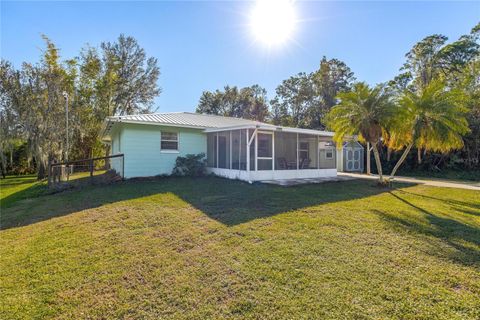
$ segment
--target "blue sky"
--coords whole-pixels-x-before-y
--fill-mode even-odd
[[[401,2],[379,1],[374,2],[344,1],[339,2],[317,1],[295,2],[297,16],[300,20],[293,36],[294,41],[270,50],[254,42],[248,27],[248,16],[253,3],[244,1],[184,2],[171,1],[129,2],[9,2],[1,1],[1,57],[14,63],[19,68],[22,61],[38,61],[43,44],[39,34],[44,33],[54,41],[65,58],[75,57],[85,44],[96,45],[103,41],[114,41],[120,33],[135,37],[150,56],[158,58],[161,74],[159,83],[163,91],[155,103],[159,112],[178,111],[193,111],[203,90],[214,90],[228,84],[242,86],[258,84],[266,88],[271,99],[274,95],[275,87],[283,80],[299,72],[310,72],[317,69],[322,56],[341,59],[354,71],[357,78],[373,84],[389,80],[396,75],[404,60],[404,55],[414,43],[433,33],[443,34],[453,40],[466,33],[480,20],[480,2],[421,2],[407,1]]]

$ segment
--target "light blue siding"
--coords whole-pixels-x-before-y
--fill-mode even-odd
[[[112,138],[110,146],[110,155],[120,154],[121,152],[122,128],[119,126],[112,129],[111,136]],[[121,175],[122,175],[123,165],[122,161],[124,160],[121,158],[113,158],[111,159],[110,160],[110,164],[111,168]]]
[[[113,129],[112,132],[112,139],[110,153],[112,155],[121,153],[121,143],[122,129],[121,127]]]
[[[125,178],[153,176],[164,174],[171,174],[174,167],[176,158],[188,154],[206,153],[207,149],[206,135],[202,130],[173,127],[166,127],[154,125],[142,125],[122,123],[117,125],[122,127],[118,135],[112,138],[113,144],[119,144],[118,151],[124,154],[125,168]],[[178,152],[167,151],[160,151],[161,130],[172,132],[178,132],[178,139],[179,143]]]

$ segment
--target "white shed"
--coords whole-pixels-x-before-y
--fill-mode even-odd
[[[342,149],[337,149],[337,170],[343,172],[363,172],[364,168],[364,147],[357,141],[349,141],[343,143]]]

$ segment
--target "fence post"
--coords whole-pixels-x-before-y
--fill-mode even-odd
[[[51,161],[49,158],[48,165],[48,186],[50,189],[52,182],[52,170]]]
[[[122,160],[122,178],[123,180],[125,175],[124,174],[124,167],[125,169],[124,162],[124,156],[123,154],[121,158]]]
[[[90,162],[90,181],[93,185],[93,176],[94,162],[92,158],[89,162]]]

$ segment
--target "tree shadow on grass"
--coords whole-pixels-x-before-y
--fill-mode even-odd
[[[464,201],[449,199],[445,199],[429,196],[408,191],[404,190],[398,190],[399,192],[407,195],[411,195],[427,199],[432,200],[443,202],[451,206],[452,206],[453,209],[463,211],[461,207],[466,207],[468,208],[465,212],[476,215],[480,215],[480,201],[477,203],[468,202]]]
[[[2,188],[7,187],[18,186],[22,184],[29,183],[30,183],[34,181],[34,179],[31,180],[33,181],[17,181],[6,183],[3,182],[1,185]]]
[[[47,189],[46,184],[41,181],[37,181],[36,179],[26,179],[23,181],[18,181],[10,183],[6,183],[2,181],[0,188],[2,188],[2,192],[0,194],[0,209],[5,209],[14,205],[16,202],[30,198],[34,198],[43,195],[47,193]],[[10,194],[10,190],[8,190],[8,187],[18,187],[19,190]],[[21,186],[24,184],[32,184],[29,186]],[[9,195],[5,196],[5,193]]]
[[[427,224],[406,214],[395,214],[377,210],[372,210],[377,214],[385,221],[393,225],[398,228],[405,229],[428,236],[432,236],[439,239],[451,247],[455,249],[455,253],[445,253],[445,249],[440,247],[436,248],[434,254],[443,257],[447,256],[453,260],[462,264],[470,266],[480,266],[480,251],[474,247],[480,245],[480,229],[453,219],[442,217],[435,213],[429,211],[392,192],[388,193],[403,203],[421,212],[427,220]],[[402,190],[396,190],[400,193],[409,193]],[[442,201],[444,200],[425,196],[426,197]],[[412,193],[414,195],[419,195]]]
[[[357,180],[297,186],[287,188],[278,186],[262,184],[250,184],[243,182],[213,177],[193,178],[180,178],[170,177],[166,178],[135,180],[120,182],[106,186],[91,186],[17,202],[10,208],[3,210],[0,225],[0,229],[5,229],[22,226],[84,210],[120,201],[135,199],[159,194],[172,193],[208,216],[226,225],[231,226],[293,210],[321,204],[363,198],[382,193],[389,190],[376,187],[374,182]],[[22,194],[15,194],[10,196],[22,198]],[[29,193],[27,189],[18,193]],[[399,184],[398,188],[408,186]]]
[[[210,186],[209,189],[196,191],[186,188],[177,188],[174,193],[187,202],[210,217],[228,226],[238,225],[249,221],[303,208],[329,203],[359,199],[387,192],[392,189],[378,188],[375,181],[354,180],[345,182],[329,182],[318,184],[299,185],[291,187],[285,187],[259,183],[251,185],[247,183],[215,178],[223,182]],[[413,184],[400,184],[396,187],[407,187]]]
[[[36,177],[27,176],[19,177],[15,176],[9,177],[5,180],[1,182],[1,189],[6,188],[8,194],[8,187],[14,187],[19,186],[21,190],[19,190],[6,196],[2,194],[0,196],[0,209],[6,209],[11,207],[16,203],[23,200],[31,200],[38,197],[62,192],[71,189],[80,189],[86,187],[91,187],[92,183],[100,185],[105,184],[108,178],[106,174],[101,174],[93,177],[92,179],[88,176],[84,175],[77,178],[75,177],[69,181],[60,183],[56,188],[52,189],[49,188],[46,180],[37,181]],[[31,186],[23,188],[20,186],[24,184],[31,184]],[[8,179],[14,180],[11,182],[4,182],[9,180]]]
[[[27,175],[16,175],[8,176],[5,178],[0,178],[0,186],[9,186],[30,183],[37,181],[37,177],[35,175],[29,174]]]

